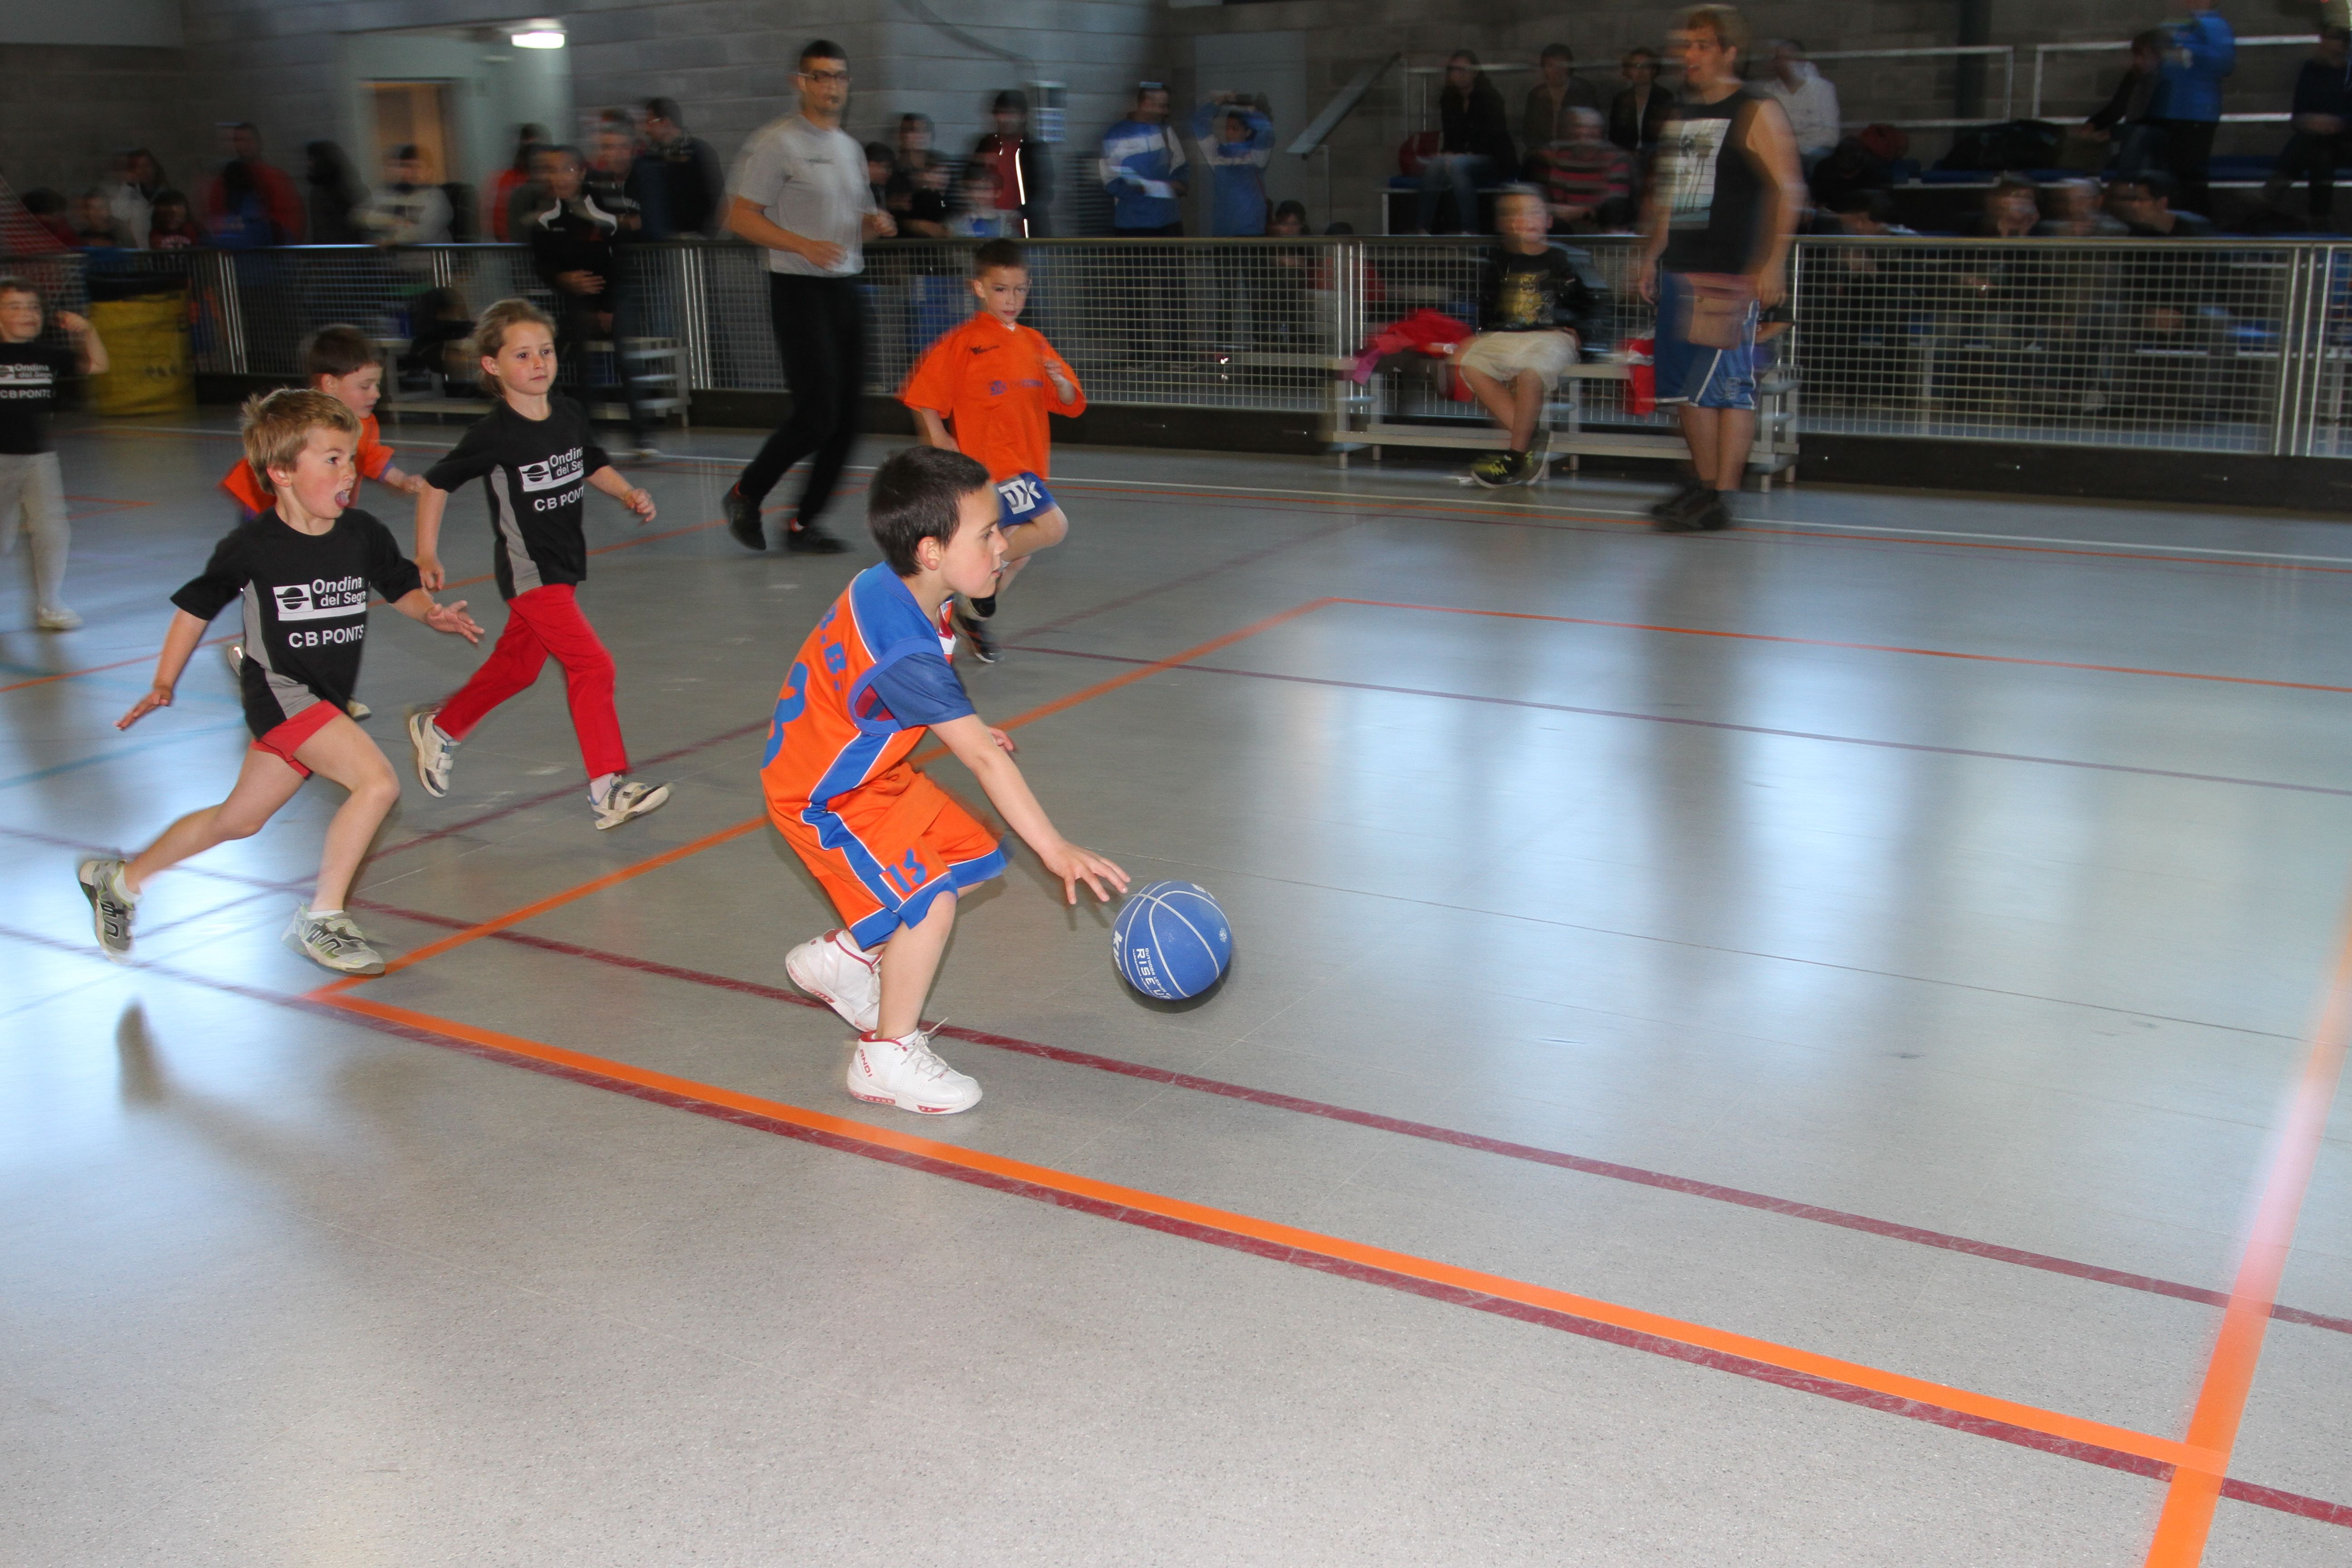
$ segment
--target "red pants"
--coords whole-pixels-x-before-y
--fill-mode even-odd
[[[627,772],[628,762],[614,700],[616,669],[610,655],[577,605],[572,584],[551,584],[523,592],[508,602],[509,618],[489,658],[435,716],[437,726],[453,739],[463,740],[493,708],[531,686],[551,655],[565,671],[569,705],[589,778]]]

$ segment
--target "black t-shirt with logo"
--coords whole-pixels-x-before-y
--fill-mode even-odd
[[[403,554],[389,529],[366,510],[345,510],[325,534],[309,535],[289,525],[273,508],[238,526],[220,541],[204,572],[173,595],[174,606],[208,623],[233,601],[242,599],[244,659],[239,668],[247,723],[257,738],[321,700],[343,709],[353,696],[364,642],[371,587],[389,603],[421,586],[418,568]]]
[[[50,450],[48,425],[58,385],[79,367],[75,351],[47,346],[36,342],[0,342],[0,455],[32,455]]]
[[[1761,262],[1769,238],[1762,228],[1767,197],[1765,180],[1744,144],[1754,114],[1766,111],[1766,100],[1744,86],[1713,103],[1680,101],[1660,143],[1656,177],[1665,194],[1668,236],[1659,266],[1670,272],[1730,274],[1748,271]]]
[[[1524,332],[1570,330],[1589,347],[1597,346],[1604,325],[1606,289],[1584,252],[1549,244],[1529,255],[1498,246],[1485,256],[1481,268],[1478,325],[1482,331]]]
[[[425,473],[427,483],[448,493],[478,478],[484,481],[495,539],[494,569],[498,589],[506,600],[543,586],[583,582],[588,560],[583,527],[586,479],[610,464],[583,410],[568,397],[553,395],[547,419],[529,420],[504,402],[467,430],[455,449]]]

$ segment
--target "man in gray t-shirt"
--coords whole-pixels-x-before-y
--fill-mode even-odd
[[[766,250],[772,327],[793,400],[792,415],[768,439],[722,501],[730,533],[750,549],[766,548],[760,504],[781,478],[803,457],[814,458],[784,542],[788,552],[831,554],[846,548],[818,524],[857,436],[864,395],[865,310],[857,281],[866,240],[896,235],[894,221],[872,199],[861,145],[840,129],[850,74],[839,45],[815,39],[802,50],[796,79],[801,109],[761,128],[746,142],[730,183],[726,228]]]

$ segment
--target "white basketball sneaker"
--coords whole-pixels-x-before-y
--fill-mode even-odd
[[[784,962],[789,978],[804,993],[827,1004],[845,1020],[863,1033],[871,1033],[877,1026],[880,986],[877,954],[866,952],[846,931],[834,929],[791,950]]]
[[[929,1049],[929,1034],[919,1028],[896,1040],[865,1033],[855,1042],[846,1080],[850,1093],[858,1100],[925,1114],[950,1114],[968,1110],[982,1098],[976,1080],[951,1068]]]

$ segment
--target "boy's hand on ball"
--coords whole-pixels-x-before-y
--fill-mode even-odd
[[[1008,755],[1016,754],[1017,746],[1006,731],[995,727],[988,727],[987,732],[992,742]]]
[[[116,724],[117,730],[126,730],[140,719],[156,709],[171,706],[173,697],[173,688],[158,684],[141,699],[133,706]]]
[[[1112,895],[1105,890],[1106,881],[1124,894],[1129,883],[1126,872],[1113,862],[1094,852],[1064,841],[1040,851],[1040,857],[1048,870],[1064,883],[1066,904],[1076,905],[1077,884],[1082,880],[1100,902],[1108,902]]]

